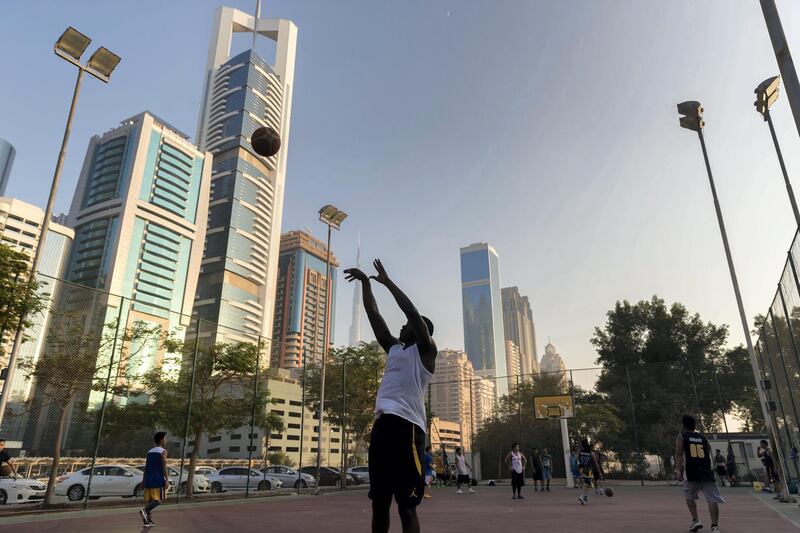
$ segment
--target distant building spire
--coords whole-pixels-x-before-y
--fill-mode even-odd
[[[361,332],[362,298],[360,282],[354,284],[351,324],[349,332],[349,345],[352,347],[356,346],[362,341]],[[358,237],[356,268],[360,268],[360,231]]]

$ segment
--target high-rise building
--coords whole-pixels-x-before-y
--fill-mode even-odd
[[[51,222],[44,242],[39,265],[39,281],[42,285],[43,309],[31,317],[31,325],[25,333],[26,342],[21,344],[18,354],[18,360],[25,360],[35,363],[41,351],[51,311],[51,304],[60,287],[56,279],[63,277],[74,234],[73,230],[55,222]],[[29,255],[31,263],[33,251],[41,234],[41,228],[44,218],[44,210],[14,198],[0,197],[0,238],[4,244]],[[21,371],[14,374],[9,400],[9,407],[13,409],[15,404],[20,405],[29,399],[32,384]],[[3,346],[0,367],[5,367],[15,333],[14,329],[7,328],[1,341]],[[10,427],[14,425],[24,427],[19,417],[5,418],[4,431],[7,439],[18,440],[22,437]]]
[[[496,391],[498,396],[505,395],[508,389],[503,319],[498,255],[494,248],[484,241],[460,249],[461,267],[462,299],[465,349],[476,373],[482,377],[496,378]]]
[[[435,416],[431,418],[431,428],[429,438],[429,442],[434,453],[438,453],[443,446],[448,451],[453,452],[456,447],[462,447],[466,446],[462,433],[462,428],[461,423],[445,420]]]
[[[0,196],[1,198],[4,194],[10,178],[10,174],[15,156],[15,149],[9,142],[2,138],[0,138]]]
[[[352,347],[358,346],[361,341],[362,343],[361,326],[363,303],[362,296],[362,287],[361,283],[353,283],[353,299],[352,306],[351,325],[349,331],[349,346]],[[357,249],[356,268],[360,268],[360,236],[359,238],[359,244]]]
[[[225,329],[225,336],[251,341],[259,336],[268,337],[272,334],[280,238],[292,97],[297,27],[290,21],[281,19],[259,19],[233,8],[219,7],[214,18],[197,132],[199,149],[213,153],[212,181],[207,234],[195,310],[198,316],[231,329]],[[275,65],[270,65],[252,49],[230,57],[232,35],[236,32],[255,32],[260,35],[276,42]],[[251,134],[260,126],[269,126],[279,133],[282,145],[276,156],[265,158],[257,155],[250,145]]]
[[[508,374],[512,380],[518,378],[522,374],[521,371],[520,350],[514,342],[510,340],[505,340],[505,346],[506,362]]]
[[[431,410],[437,417],[460,425],[460,432],[464,445],[470,447],[472,440],[473,430],[477,431],[483,422],[493,414],[495,394],[493,381],[482,378],[476,374],[466,352],[458,350],[441,350],[437,356],[436,373],[430,388],[430,396]]]
[[[331,278],[326,279],[326,244],[304,231],[290,231],[281,236],[277,287],[275,299],[274,324],[272,335],[271,366],[281,368],[302,368],[304,352],[307,364],[321,361],[324,346],[332,344],[335,307],[336,274],[338,262],[331,253]],[[326,307],[329,291],[331,295],[330,306]],[[325,329],[326,321],[331,324]],[[326,330],[328,339],[324,338]]]
[[[162,326],[167,331],[179,331],[189,323],[196,287],[206,227],[208,193],[210,185],[210,155],[198,150],[183,133],[149,112],[144,112],[123,121],[119,127],[91,139],[68,217],[68,224],[75,229],[75,240],[66,277],[70,281],[123,297],[130,307],[126,315],[129,321],[139,320]]]
[[[555,346],[549,342],[545,347],[545,352],[540,363],[540,371],[543,373],[548,373],[563,372],[567,369],[564,361],[557,351]]]
[[[519,351],[520,367],[521,373],[528,379],[539,370],[538,358],[535,335],[535,330],[530,302],[528,296],[521,296],[517,287],[508,287],[501,290],[502,300],[504,335],[506,341],[512,341]]]

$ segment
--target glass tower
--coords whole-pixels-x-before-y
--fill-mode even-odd
[[[198,317],[226,327],[216,333],[230,340],[254,340],[260,336],[271,337],[275,297],[293,78],[296,28],[290,21],[277,19],[259,19],[233,8],[221,7],[216,12],[206,74],[206,81],[197,133],[198,147],[213,154],[212,181],[209,203],[208,228],[194,312]],[[230,57],[231,36],[235,32],[253,32],[256,25],[257,34],[277,41],[275,65],[269,64],[252,49]],[[251,134],[262,125],[272,127],[282,138],[282,147],[276,155],[266,158],[257,155],[250,145]]]
[[[11,169],[15,156],[15,149],[9,142],[1,138],[0,139],[0,198],[4,195],[9,180]]]
[[[465,349],[476,373],[483,377],[503,377],[496,382],[496,393],[498,397],[507,393],[507,374],[499,266],[499,257],[494,248],[487,243],[477,243],[460,249],[461,265],[462,299]]]

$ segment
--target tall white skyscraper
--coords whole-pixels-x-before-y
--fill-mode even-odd
[[[194,311],[199,317],[226,326],[225,336],[251,340],[260,335],[268,338],[272,335],[282,214],[292,98],[297,27],[290,21],[281,19],[263,19],[229,7],[219,7],[214,17],[197,136],[199,149],[213,153],[212,175],[207,236]],[[276,42],[275,64],[270,65],[252,49],[230,57],[232,36],[238,32],[253,33],[255,37],[262,36]],[[258,156],[249,144],[252,133],[261,126],[269,126],[279,133],[283,145],[277,154],[268,158]]]
[[[354,283],[352,314],[352,320],[349,332],[349,346],[353,347],[358,345],[362,341],[361,332],[361,322],[363,303],[362,298],[361,283]],[[357,251],[356,268],[360,268],[360,235]]]

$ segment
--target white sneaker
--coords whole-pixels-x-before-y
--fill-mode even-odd
[[[587,498],[583,496],[579,496],[578,500],[581,505],[586,505],[588,498]]]
[[[463,494],[463,491],[460,489],[458,489],[457,494]]]
[[[690,525],[687,531],[694,532],[701,530],[703,527],[702,523],[698,520],[693,520]]]
[[[475,493],[475,491],[471,488],[467,491],[470,493]]]
[[[711,533],[720,533],[720,531],[719,526],[712,526],[711,531]]]

